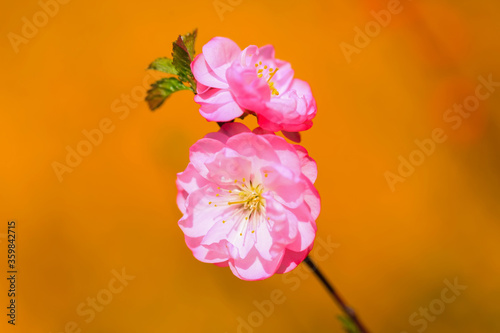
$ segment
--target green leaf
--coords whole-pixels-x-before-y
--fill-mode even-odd
[[[166,58],[167,57],[163,57],[157,59],[150,64],[148,68],[149,69],[160,71],[169,74],[177,75],[177,71],[173,63],[172,59]]]
[[[197,35],[197,29],[196,29],[191,33],[189,33],[181,36],[181,38],[183,42],[190,57],[191,62],[194,58],[195,54],[195,43]]]
[[[192,73],[190,66],[192,59],[189,51],[184,41],[182,36],[179,36],[177,40],[173,44],[173,49],[172,53],[173,59],[173,64],[177,70],[177,74],[181,81],[189,83],[192,88],[193,92],[196,92],[196,82]],[[191,34],[187,34],[191,37],[186,38],[191,46],[193,53],[194,51],[194,38],[196,37],[196,33],[194,32]]]
[[[173,53],[172,51],[173,59],[173,63],[177,71],[180,80],[184,82],[188,82],[195,90],[196,86],[194,77],[191,71],[190,64],[191,63],[189,55],[180,37],[179,37],[178,41],[173,44]]]
[[[181,90],[192,90],[196,95],[196,81],[192,73],[190,66],[195,54],[195,42],[197,34],[197,28],[193,32],[180,36],[177,39],[173,44],[172,59],[164,57],[156,59],[149,65],[148,69],[156,70],[173,75],[177,75],[177,77],[164,78],[151,85],[151,89],[148,92],[146,99],[151,110],[159,108],[170,95],[175,92]]]
[[[360,333],[358,329],[356,324],[348,317],[339,315],[338,318],[341,322],[344,329],[347,333]]]
[[[180,81],[177,78],[171,77],[167,78],[163,78],[152,84],[151,88],[148,92],[146,99],[151,110],[153,111],[162,105],[167,98],[173,93],[177,91],[184,90],[189,90],[190,88],[185,85]]]

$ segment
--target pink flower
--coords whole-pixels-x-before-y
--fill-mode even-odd
[[[177,181],[178,194],[177,203],[183,215],[178,224],[184,233],[186,243],[198,260],[224,267],[228,266],[237,277],[246,280],[258,280],[267,278],[276,273],[284,273],[293,269],[305,258],[312,248],[316,230],[316,221],[320,210],[320,197],[313,184],[317,175],[316,163],[302,146],[289,144],[284,139],[273,134],[256,134],[240,123],[227,123],[217,132],[208,134],[190,148],[190,162],[185,171],[178,174]],[[263,129],[255,132],[266,133]]]
[[[259,125],[264,129],[275,132],[280,131],[295,132],[307,130],[312,126],[312,120],[316,114],[316,103],[309,86],[305,81],[293,78],[294,72],[289,63],[275,58],[274,46],[268,45],[260,48],[252,45],[241,51],[237,44],[229,39],[221,37],[215,37],[203,46],[203,53],[198,55],[191,64],[192,72],[198,83],[195,100],[200,106],[200,112],[208,121],[226,122],[241,116],[247,111],[257,115]]]

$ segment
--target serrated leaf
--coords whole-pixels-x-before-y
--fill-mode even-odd
[[[187,47],[183,40],[182,36],[179,36],[177,40],[173,44],[173,52],[172,50],[173,64],[177,71],[178,76],[181,81],[189,83],[192,88],[193,92],[196,92],[196,82],[192,73],[190,65],[192,60]],[[194,43],[193,45],[193,52],[194,50]]]
[[[344,329],[347,333],[359,333],[359,331],[357,325],[348,317],[339,315],[338,318],[342,324],[342,325]]]
[[[195,43],[197,36],[197,29],[196,29],[191,33],[189,33],[181,36],[181,38],[183,42],[190,57],[191,62],[194,58],[195,54]]]
[[[168,78],[164,78],[157,81],[151,85],[152,89],[148,90],[146,100],[151,110],[153,111],[162,105],[167,98],[173,93],[177,91],[184,90],[190,90],[190,88],[185,85],[180,81],[176,78],[170,77]]]
[[[150,69],[160,71],[169,74],[177,75],[177,71],[173,63],[172,59],[164,57],[155,60],[149,65],[148,69]]]

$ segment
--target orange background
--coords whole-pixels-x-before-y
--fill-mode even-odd
[[[37,1],[1,2],[1,98],[0,233],[2,332],[65,332],[66,323],[74,321],[82,332],[237,332],[238,317],[246,318],[277,288],[287,297],[254,332],[343,332],[335,316],[339,311],[317,280],[306,275],[296,291],[278,275],[260,282],[239,281],[229,270],[196,261],[186,247],[177,222],[181,215],[175,205],[175,177],[188,163],[188,148],[206,133],[218,129],[216,124],[206,122],[199,114],[191,92],[175,93],[158,112],[151,113],[140,98],[142,81],[150,77],[145,68],[156,57],[167,56],[177,35],[199,27],[197,50],[213,36],[228,36],[242,47],[273,43],[278,57],[292,63],[297,77],[310,82],[319,107],[314,127],[303,135],[303,144],[320,165],[317,185],[322,197],[322,210],[318,223],[318,237],[339,244],[320,266],[373,332],[416,332],[420,326],[411,326],[409,316],[440,297],[446,279],[468,286],[427,328],[425,332],[499,332],[500,215],[499,200],[500,90],[494,93],[455,131],[442,119],[446,110],[473,93],[480,75],[500,82],[500,6],[493,1],[402,1],[403,9],[348,64],[339,46],[342,41],[353,45],[354,29],[374,20],[369,11],[387,9],[387,1],[290,1],[234,0],[221,21],[212,1],[72,1],[59,7],[59,11],[15,52],[7,36],[11,32],[21,35],[24,16],[30,21],[41,8]],[[9,218],[18,221],[18,314],[16,327],[6,325],[6,231]],[[397,172],[400,155],[407,158],[417,147],[414,141],[428,139],[436,126],[444,129],[448,138],[392,192],[384,176],[386,171]],[[81,131],[92,131],[107,117],[114,128],[60,183],[52,167],[53,162],[65,163],[67,145],[74,149],[85,138]],[[99,294],[122,268],[135,278],[88,323],[75,311],[81,303]],[[121,99],[134,93],[129,106]]]

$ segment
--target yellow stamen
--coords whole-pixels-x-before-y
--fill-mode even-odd
[[[267,65],[263,65],[263,69],[258,69],[257,74],[258,78],[260,78],[264,77],[265,71],[266,69],[267,71],[267,76],[266,74],[267,79],[266,81],[268,84],[270,88],[271,92],[271,96],[277,96],[280,94],[274,86],[274,82],[271,82],[272,79],[274,75],[275,75],[279,68],[274,68],[269,67],[269,70]],[[254,67],[259,67],[263,64],[260,60],[258,64],[257,62]]]
[[[240,201],[228,202],[228,205],[237,204],[243,204],[247,202],[246,200],[244,201]]]

